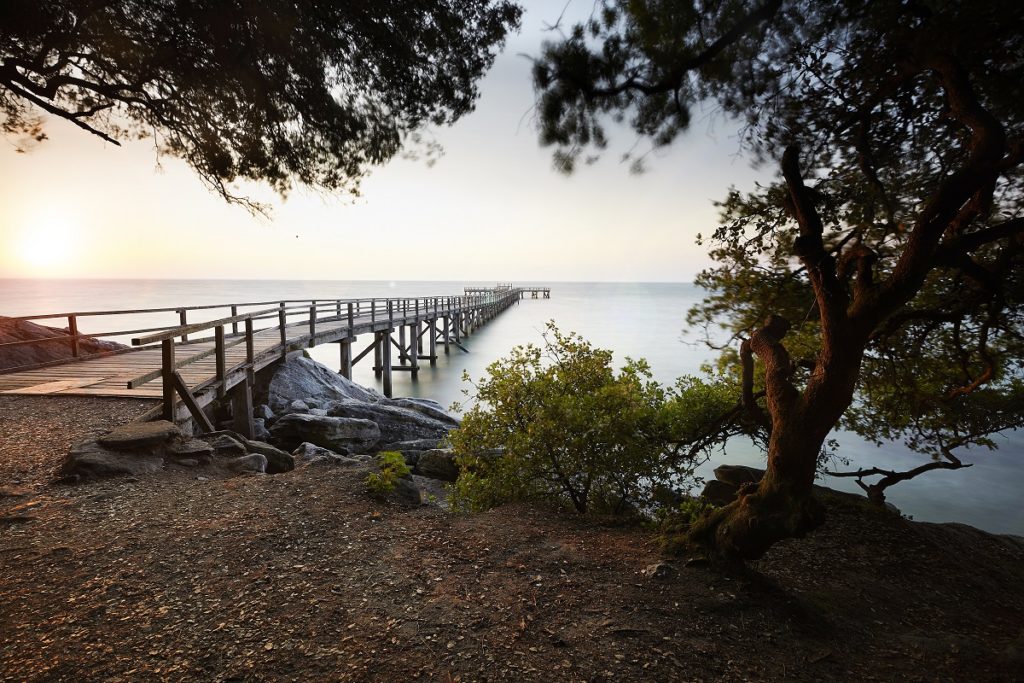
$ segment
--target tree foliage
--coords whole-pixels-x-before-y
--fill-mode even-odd
[[[546,47],[535,68],[543,143],[557,145],[556,163],[569,169],[584,153],[605,146],[607,120],[624,120],[656,146],[668,144],[690,123],[690,108],[708,99],[743,122],[744,141],[759,160],[779,163],[779,180],[746,195],[734,192],[722,203],[722,222],[709,239],[716,264],[699,278],[713,295],[689,317],[693,324],[725,325],[731,335],[727,359],[737,364],[748,413],[769,431],[768,472],[759,489],[709,517],[698,539],[736,557],[756,557],[776,539],[804,533],[820,522],[820,512],[808,499],[817,455],[829,431],[839,423],[874,438],[898,437],[939,459],[919,470],[962,467],[956,447],[991,444],[991,433],[1024,425],[1021,397],[1023,217],[1021,213],[1024,130],[1024,6],[1009,0],[978,3],[961,0],[841,0],[824,4],[807,0],[727,0],[723,2],[606,0],[588,21]],[[909,474],[876,469],[885,486]]]
[[[532,345],[515,347],[511,355],[488,366],[487,376],[474,386],[472,407],[464,414],[461,427],[449,435],[462,472],[456,482],[453,499],[458,507],[475,511],[513,500],[549,500],[581,512],[622,513],[640,511],[653,504],[654,492],[663,487],[684,488],[692,482],[694,469],[722,439],[722,430],[736,430],[731,421],[719,418],[737,407],[738,395],[722,384],[687,377],[669,391],[653,382],[645,361],[628,359],[620,370],[615,370],[611,351],[596,348],[575,334],[564,334],[549,322],[543,348]]]
[[[327,190],[354,190],[369,167],[395,156],[408,136],[425,124],[449,124],[471,110],[477,94],[476,82],[490,65],[507,31],[517,25],[520,9],[505,0],[344,1],[220,0],[10,0],[0,4],[0,123],[5,134],[45,140],[40,113],[62,118],[114,144],[131,137],[154,137],[160,151],[184,159],[208,185],[229,200],[246,201],[232,194],[229,185],[239,180],[264,181],[283,195],[295,182]]]

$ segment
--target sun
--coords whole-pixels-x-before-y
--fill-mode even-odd
[[[46,270],[58,268],[68,263],[73,255],[73,244],[76,232],[73,219],[59,212],[49,211],[39,214],[27,222],[17,238],[14,251],[25,265],[35,270]]]

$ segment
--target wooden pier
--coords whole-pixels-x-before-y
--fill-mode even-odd
[[[523,286],[515,287],[510,283],[499,283],[494,287],[467,287],[463,290],[465,294],[471,296],[484,294],[490,292],[496,292],[509,291],[515,288],[519,293],[519,298],[524,298],[528,293],[533,298],[550,298],[550,287],[535,287]]]
[[[159,399],[161,403],[151,416],[182,422],[192,419],[201,431],[214,429],[203,409],[216,400],[231,401],[236,431],[250,437],[252,433],[252,390],[255,373],[282,360],[289,352],[328,343],[339,344],[340,375],[351,378],[352,366],[366,358],[372,358],[374,372],[388,397],[392,396],[392,372],[418,373],[421,360],[435,366],[440,350],[447,354],[452,347],[464,350],[463,339],[535,289],[511,287],[474,289],[472,294],[440,297],[294,300],[122,311],[77,312],[18,317],[30,321],[67,320],[68,335],[6,343],[0,346],[61,343],[71,347],[71,359],[0,371],[0,393],[71,396],[108,396]],[[79,333],[79,320],[90,317],[159,314],[177,313],[178,326]],[[84,356],[78,352],[81,337],[130,337],[133,348]],[[189,324],[188,313],[208,315],[219,308],[231,314],[223,318]],[[359,336],[369,336],[369,344],[360,349]]]

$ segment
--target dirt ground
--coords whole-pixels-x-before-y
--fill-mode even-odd
[[[1024,545],[966,527],[913,523],[840,497],[830,498],[828,523],[810,538],[782,543],[745,574],[729,574],[677,560],[650,572],[663,559],[653,536],[642,529],[612,526],[528,506],[509,506],[474,516],[453,515],[435,507],[405,508],[370,501],[357,470],[305,468],[281,475],[202,480],[183,472],[66,486],[0,486],[0,681],[268,680],[594,681],[843,680],[1014,680],[1024,668]]]

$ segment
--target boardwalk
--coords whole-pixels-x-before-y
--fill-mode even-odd
[[[266,302],[199,307],[110,312],[120,314],[148,314],[171,311],[178,313],[181,324],[167,328],[124,330],[106,336],[146,333],[132,338],[134,349],[0,373],[0,393],[75,396],[108,396],[160,399],[163,405],[154,413],[179,421],[194,418],[200,427],[212,428],[201,409],[218,398],[231,399],[234,415],[251,419],[251,391],[255,373],[281,360],[290,351],[328,343],[338,343],[341,374],[351,377],[351,366],[369,356],[386,395],[391,396],[391,378],[394,371],[418,372],[421,360],[434,364],[441,349],[462,348],[461,339],[524,297],[528,290],[506,286],[459,297],[432,297],[381,299],[325,300]],[[77,323],[82,316],[105,316],[106,312],[37,315],[31,320],[66,319],[72,334],[59,340],[14,343],[61,343],[78,348]],[[227,317],[189,325],[188,313],[219,308],[233,313]],[[368,335],[370,342],[360,349],[359,337]],[[249,432],[245,424],[237,423],[238,431]]]

